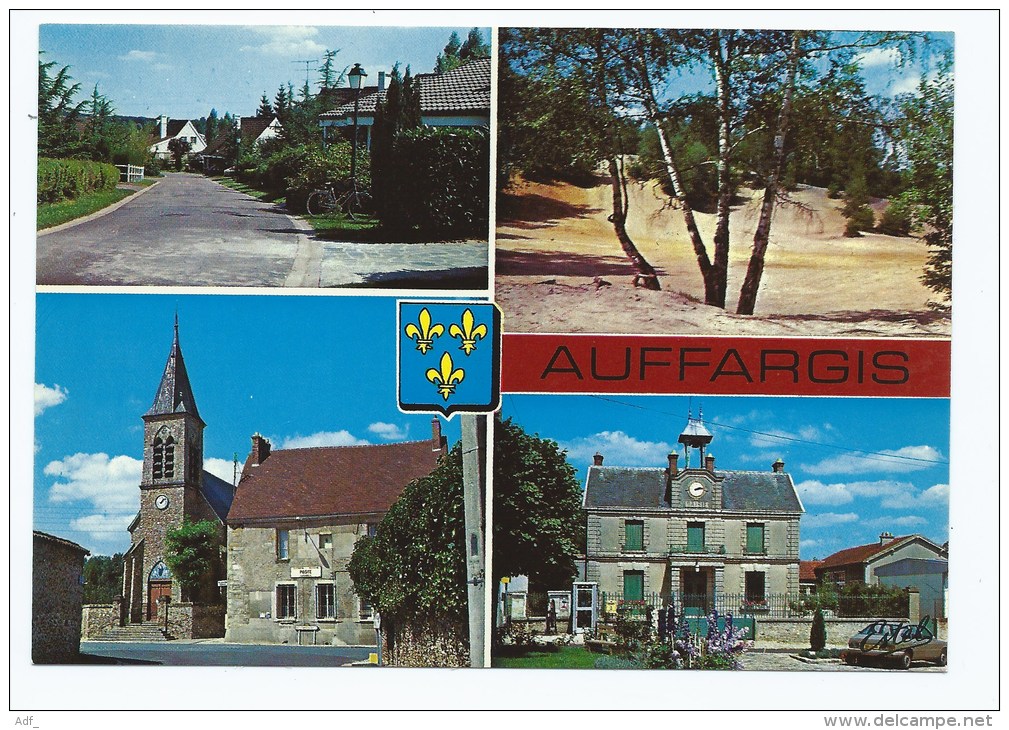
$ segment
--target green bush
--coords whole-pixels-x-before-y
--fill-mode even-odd
[[[896,200],[889,204],[883,212],[877,225],[877,230],[881,233],[894,236],[909,236],[913,223],[913,216],[910,207],[902,201]]]
[[[114,189],[119,180],[119,171],[114,165],[81,160],[41,158],[38,161],[37,184],[37,202],[41,204],[73,199],[85,194],[102,190]]]
[[[338,184],[347,180],[350,174],[351,148],[349,143],[341,141],[330,145],[324,150],[316,145],[301,145],[289,147],[265,146],[243,153],[236,165],[236,176],[238,180],[254,188],[276,195],[286,194],[288,209],[303,213],[308,194],[328,183]],[[370,177],[367,150],[358,149],[358,154],[356,175],[360,186],[366,188],[370,187]]]
[[[468,130],[423,127],[400,134],[395,141],[386,180],[388,200],[394,201],[382,219],[383,226],[392,230],[409,231],[437,236],[485,234],[488,223],[489,161],[489,135],[485,129]]]
[[[871,231],[874,227],[875,223],[874,214],[871,208],[867,205],[863,205],[852,209],[847,217],[844,235],[847,237],[855,237],[859,236],[861,231]]]
[[[826,629],[824,617],[822,610],[817,609],[813,619],[810,634],[810,647],[812,651],[817,652],[823,650],[826,644]]]

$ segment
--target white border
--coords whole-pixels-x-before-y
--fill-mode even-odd
[[[259,24],[396,25],[593,25],[597,26],[891,28],[952,31],[956,33],[956,223],[951,476],[952,605],[951,638],[954,648],[947,674],[698,673],[477,670],[321,670],[238,668],[33,667],[29,663],[29,616],[32,430],[29,426],[34,358],[34,233],[30,179],[35,169],[33,123],[38,22],[179,23],[180,11],[119,11],[95,15],[83,11],[17,12],[10,16],[10,99],[11,230],[10,341],[18,344],[10,372],[11,445],[10,616],[10,707],[21,716],[34,715],[37,727],[123,724],[138,717],[46,713],[44,708],[75,707],[254,709],[419,708],[636,708],[785,708],[848,712],[855,706],[872,713],[899,708],[923,715],[931,710],[959,714],[990,709],[998,704],[999,596],[997,584],[1005,568],[994,569],[998,546],[999,463],[996,458],[998,420],[995,329],[997,298],[998,167],[993,154],[1001,124],[996,128],[999,17],[993,12],[947,11],[608,11],[417,12],[303,11],[185,14],[202,22]],[[821,727],[819,712],[776,715],[776,727]],[[274,725],[277,718],[260,713],[234,718],[246,726]],[[731,714],[726,723],[752,724],[754,716]],[[610,718],[562,716],[561,722],[604,721]],[[206,721],[207,715],[170,718]]]

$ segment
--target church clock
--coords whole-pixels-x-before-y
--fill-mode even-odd
[[[170,501],[167,495],[162,494],[157,497],[155,501],[155,506],[160,510],[164,510],[170,505]]]

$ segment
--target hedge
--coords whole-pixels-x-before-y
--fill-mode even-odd
[[[486,234],[488,222],[489,186],[489,136],[486,130],[421,127],[397,136],[389,164],[388,177],[379,184],[387,186],[383,196],[388,202],[382,221],[384,227],[441,235]]]
[[[37,185],[37,202],[41,204],[76,198],[88,193],[114,189],[120,178],[119,170],[114,165],[83,160],[40,158],[38,162]]]

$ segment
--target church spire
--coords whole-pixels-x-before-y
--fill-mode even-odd
[[[187,413],[193,416],[202,423],[192,391],[179,342],[178,321],[177,311],[175,316],[173,341],[163,375],[152,406],[144,416],[151,416]]]

